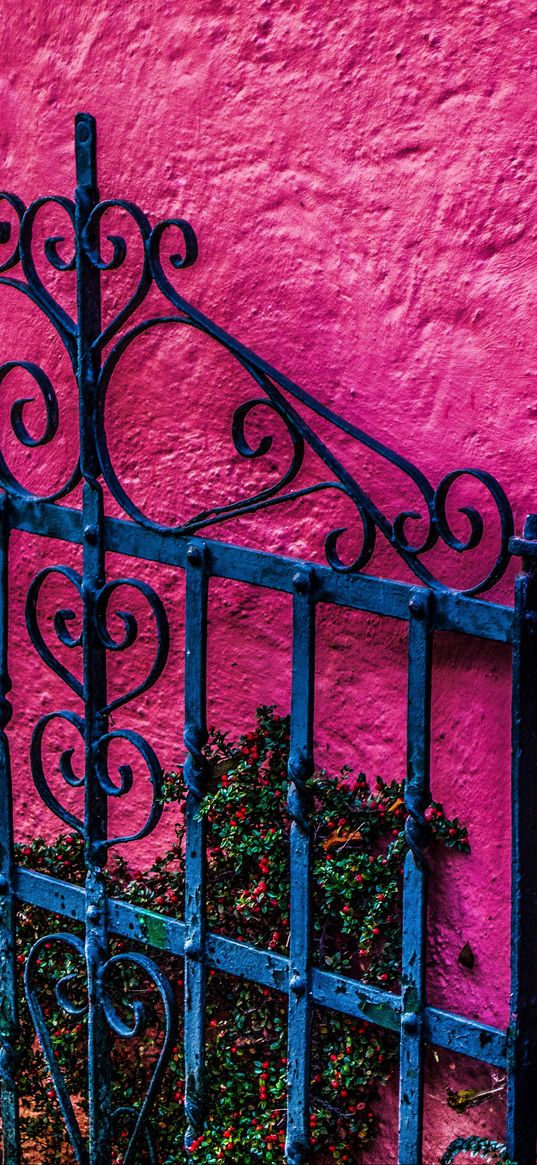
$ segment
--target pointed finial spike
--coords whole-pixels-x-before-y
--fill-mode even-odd
[[[75,146],[77,185],[82,186],[96,187],[97,183],[96,126],[96,119],[90,114],[81,112],[75,116]]]

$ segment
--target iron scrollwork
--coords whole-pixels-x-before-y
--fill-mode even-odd
[[[135,1162],[136,1151],[143,1142],[151,1165],[156,1165],[157,1160],[150,1122],[151,1113],[177,1036],[177,1012],[174,994],[168,979],[147,955],[136,952],[123,952],[111,956],[103,966],[100,990],[103,1009],[111,1036],[123,1039],[141,1039],[147,1030],[147,1009],[143,1002],[131,996],[136,987],[132,982],[125,987],[124,977],[118,982],[118,969],[142,972],[151,985],[161,1004],[164,1029],[146,1092],[138,1107],[131,1105],[119,1105],[112,1112],[113,1126],[117,1127],[121,1119],[127,1118],[132,1127],[123,1158],[124,1165]],[[55,932],[39,938],[31,948],[25,966],[25,989],[28,1005],[53,1084],[70,1142],[78,1165],[88,1165],[88,1155],[84,1138],[72,1104],[71,1097],[54,1049],[52,1037],[39,996],[39,967],[41,953],[57,947],[79,964],[79,969],[70,969],[59,977],[53,986],[57,1004],[64,1013],[80,1021],[88,1012],[85,981],[85,954],[83,940],[67,932]],[[77,986],[82,996],[80,1001],[73,1000],[73,991]],[[113,996],[119,990],[122,1011]],[[132,1016],[130,1023],[124,1017],[125,1009]],[[149,1046],[154,1050],[152,1040]]]
[[[346,564],[337,550],[343,527],[329,531],[324,542],[328,564],[336,571],[359,572],[367,566],[375,549],[377,531],[381,533],[417,577],[428,586],[439,590],[445,586],[421,559],[440,542],[459,555],[478,547],[484,537],[485,524],[483,515],[475,505],[458,508],[470,524],[466,538],[455,534],[448,515],[448,501],[453,485],[463,479],[478,480],[488,494],[499,517],[500,535],[497,556],[482,579],[462,593],[479,594],[491,588],[503,575],[510,559],[509,544],[514,528],[511,505],[500,483],[489,472],[469,467],[448,473],[435,489],[424,473],[408,460],[336,414],[222,330],[179,295],[165,273],[159,249],[163,230],[156,229],[147,239],[147,263],[152,281],[180,314],[176,316],[162,315],[139,323],[121,337],[104,362],[99,381],[96,421],[96,439],[103,477],[117,501],[132,519],[150,528],[189,534],[238,516],[321,491],[337,489],[346,494],[356,507],[362,531],[361,549],[352,562]],[[215,341],[235,358],[265,395],[240,404],[233,417],[232,438],[236,451],[245,458],[259,458],[270,452],[273,437],[265,435],[254,450],[245,436],[245,423],[252,410],[262,403],[284,425],[294,448],[290,465],[277,482],[240,501],[205,510],[175,527],[161,525],[142,512],[129,496],[115,474],[108,446],[105,421],[106,396],[113,372],[127,349],[136,339],[156,326],[187,325]],[[295,406],[304,406],[310,414],[321,419],[392,465],[417,489],[422,507],[400,511],[391,521]],[[335,477],[288,493],[288,488],[297,478],[303,462],[306,445]],[[418,542],[409,535],[410,523],[426,524],[425,534]]]
[[[157,643],[154,658],[143,680],[105,704],[102,711],[105,716],[142,694],[154,685],[162,673],[169,652],[169,625],[164,605],[152,587],[139,579],[121,578],[108,581],[97,594],[95,609],[95,634],[108,652],[123,652],[135,643],[139,633],[138,622],[133,612],[124,610],[115,612],[123,624],[123,636],[116,640],[109,631],[108,620],[110,603],[118,588],[132,588],[146,599],[155,621]],[[155,752],[142,735],[129,729],[117,729],[100,734],[93,746],[99,783],[107,797],[120,798],[129,794],[133,784],[133,770],[129,764],[119,765],[119,783],[115,783],[109,774],[108,755],[110,744],[117,740],[124,741],[140,755],[148,771],[151,787],[151,805],[144,825],[134,833],[102,840],[106,846],[138,840],[148,835],[157,825],[161,814],[162,770]],[[82,600],[82,577],[68,566],[50,566],[40,571],[29,588],[26,605],[26,621],[31,641],[44,662],[83,700],[85,695],[83,682],[58,659],[45,640],[38,620],[38,601],[44,584],[50,577],[67,579]],[[83,741],[85,737],[85,722],[83,716],[71,711],[62,710],[48,713],[41,717],[33,731],[30,756],[33,779],[40,796],[51,811],[67,825],[83,835],[85,822],[63,807],[52,791],[45,776],[42,753],[44,739],[47,728],[53,722],[63,721],[75,727]],[[54,612],[53,625],[58,641],[67,648],[73,649],[82,646],[82,633],[72,634],[69,625],[76,620],[76,613],[69,607],[62,606]],[[85,776],[77,776],[73,769],[74,748],[67,748],[60,754],[59,769],[64,782],[72,788],[83,788]]]
[[[134,521],[151,529],[185,534],[310,495],[336,490],[345,495],[355,507],[360,548],[349,563],[338,549],[346,528],[338,526],[325,536],[326,561],[336,571],[350,573],[362,572],[371,561],[379,532],[418,579],[433,589],[446,589],[446,585],[423,558],[439,544],[460,556],[483,544],[486,509],[464,504],[457,508],[468,524],[466,536],[456,535],[449,514],[449,499],[457,482],[479,482],[498,518],[499,534],[496,556],[477,582],[460,592],[471,595],[483,593],[499,582],[510,561],[509,541],[514,531],[512,509],[501,484],[487,471],[468,467],[449,472],[435,488],[424,473],[412,462],[333,411],[216,325],[180,295],[165,269],[166,261],[174,272],[190,267],[197,259],[197,240],[191,225],[182,218],[165,219],[153,227],[145,213],[130,200],[111,198],[95,203],[84,222],[77,244],[86,266],[98,273],[120,270],[129,258],[129,246],[123,234],[111,233],[106,236],[112,254],[104,255],[99,239],[109,212],[122,212],[134,224],[144,254],[136,288],[119,312],[91,339],[94,354],[108,350],[98,377],[93,429],[101,473],[113,497]],[[254,449],[246,438],[246,419],[263,404],[290,438],[292,450],[289,466],[280,476],[250,496],[204,510],[173,526],[157,523],[136,505],[112,465],[105,420],[107,394],[113,372],[130,345],[153,328],[186,325],[216,343],[234,357],[262,392],[236,408],[231,435],[235,450],[245,459],[263,459],[274,444],[272,435],[264,435]],[[26,209],[17,195],[2,194],[18,225],[18,245],[12,246],[10,223],[0,233],[0,243],[11,248],[0,270],[7,273],[20,262],[25,280],[0,274],[0,282],[23,291],[46,314],[75,363],[77,326],[43,285],[33,257],[34,224],[42,208],[55,204],[75,227],[75,203],[58,195],[38,199]],[[390,518],[316,430],[316,418],[328,424],[332,432],[342,434],[400,472],[420,501]],[[51,235],[44,241],[44,256],[50,266],[61,273],[76,267],[76,253],[63,256],[64,235]],[[124,328],[142,305],[151,287],[157,288],[175,313],[155,316]],[[54,395],[42,372],[32,371],[47,407],[47,426],[39,444],[52,440],[58,421]],[[298,480],[307,446],[330,474],[325,480],[300,487]],[[22,418],[23,401],[17,401],[11,413],[15,435],[26,444],[29,436]],[[9,471],[4,456],[0,460],[0,481],[9,492],[20,492],[20,487]],[[163,259],[163,244],[172,230],[178,232],[182,246]],[[54,500],[69,493],[80,478],[77,469],[63,488],[50,496]],[[418,538],[410,532],[413,528],[424,532]]]
[[[87,625],[86,595],[83,576],[68,566],[60,565],[43,568],[34,579],[27,594],[26,621],[31,641],[46,665],[85,703],[85,715],[66,710],[46,713],[34,727],[30,754],[32,774],[38,794],[54,815],[89,841],[98,822],[92,821],[93,806],[87,800],[84,815],[78,816],[61,802],[44,774],[43,747],[48,725],[62,723],[74,728],[85,745],[86,765],[81,775],[75,771],[74,748],[64,748],[59,757],[59,774],[70,789],[86,788],[88,763],[104,800],[125,798],[133,787],[134,775],[130,764],[119,764],[117,778],[112,777],[108,752],[119,742],[136,751],[147,768],[152,795],[144,823],[138,828],[117,836],[97,836],[100,853],[105,855],[110,846],[142,839],[155,829],[162,811],[162,770],[153,748],[141,734],[126,728],[109,728],[109,715],[152,687],[161,675],[168,657],[170,636],[166,610],[155,590],[143,580],[125,577],[105,581],[92,597],[91,635],[106,653],[124,653],[136,643],[140,632],[136,612],[115,601],[127,590],[143,598],[154,620],[157,645],[144,677],[129,689],[102,703],[98,718],[104,729],[95,735],[88,734],[87,715],[92,700],[86,685],[92,681],[85,666],[83,681],[67,667],[50,646],[40,625],[40,597],[48,580],[66,582],[73,590],[75,603],[53,607],[52,627],[59,644],[70,651],[85,648],[84,629]],[[160,999],[164,1020],[164,1033],[145,1096],[137,1105],[121,1105],[109,1113],[110,1127],[104,1138],[115,1137],[120,1129],[128,1134],[123,1160],[126,1165],[139,1159],[138,1150],[143,1147],[145,1161],[157,1165],[157,1155],[149,1121],[176,1036],[177,1023],[175,1002],[170,983],[151,959],[134,951],[108,956],[103,941],[106,914],[101,873],[90,853],[86,890],[87,944],[69,934],[40,937],[28,956],[25,973],[26,990],[30,1011],[53,1082],[67,1131],[78,1165],[89,1165],[93,1158],[80,1131],[66,1083],[55,1058],[51,1034],[39,1001],[36,979],[39,955],[45,946],[60,942],[84,963],[87,986],[83,1002],[73,1005],[68,991],[76,975],[63,976],[55,986],[56,1001],[65,1012],[79,1017],[88,1010],[89,1024],[97,1024],[100,1041],[107,1026],[112,1037],[141,1039],[146,1028],[142,1003],[123,997],[121,1004],[131,1010],[132,1022],[127,1022],[113,1002],[113,988],[121,965],[143,972]],[[94,1128],[99,1122],[99,1090],[95,1080],[89,1079],[89,1102]],[[112,615],[120,622],[119,634],[113,630]]]
[[[26,405],[33,403],[35,398],[31,396],[20,398],[13,402],[10,412],[11,428],[19,444],[28,449],[41,448],[52,442],[58,430],[59,422],[59,407],[55,390],[49,378],[43,369],[33,361],[19,361],[11,360],[0,365],[0,385],[14,370],[21,370],[29,376],[38,390],[45,412],[45,423],[43,431],[39,437],[32,436],[25,422],[24,416]],[[11,470],[7,461],[0,449],[0,481],[6,490],[16,496],[35,500],[39,497],[23,486]],[[38,499],[44,501],[57,501],[69,494],[80,481],[80,471],[78,461],[63,485]]]

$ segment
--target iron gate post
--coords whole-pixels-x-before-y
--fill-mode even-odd
[[[287,1165],[306,1165],[310,1156],[311,1031],[312,1026],[311,965],[313,923],[312,900],[313,837],[312,822],[312,798],[308,783],[314,771],[314,740],[315,636],[316,605],[314,573],[301,569],[293,576],[293,636],[290,747],[288,766],[289,787],[287,805],[290,821],[290,906],[287,1083],[288,1101],[285,1158]]]
[[[206,956],[207,824],[205,818],[200,816],[200,808],[211,774],[210,764],[204,752],[208,737],[206,712],[207,682],[208,589],[209,583],[208,564],[204,545],[191,544],[187,551],[186,585],[185,656],[185,707],[184,742],[187,753],[184,764],[184,778],[187,791],[185,810],[185,867],[184,1022],[186,1150],[190,1150],[193,1143],[203,1130],[206,1102],[205,1042],[207,961]]]
[[[78,320],[77,335],[77,375],[80,416],[80,464],[84,482],[82,510],[83,538],[83,579],[82,583],[85,744],[85,802],[84,819],[86,875],[85,919],[86,927],[85,949],[87,970],[88,1014],[89,1165],[112,1165],[112,1144],[110,1034],[105,1012],[102,977],[107,955],[107,909],[103,870],[107,855],[106,847],[108,815],[104,775],[105,758],[98,745],[106,736],[108,725],[106,710],[106,651],[98,631],[96,610],[98,594],[105,582],[104,551],[104,521],[102,487],[98,480],[100,472],[94,434],[97,387],[100,364],[100,351],[96,344],[101,331],[101,295],[99,266],[88,258],[88,245],[98,253],[98,228],[91,228],[91,214],[98,201],[95,121],[90,115],[81,114],[76,117],[75,140],[77,183],[75,206],[75,228]]]
[[[507,1146],[510,1157],[519,1165],[535,1165],[537,1133],[537,515],[531,515],[525,523],[523,539],[513,540],[513,549],[522,556],[522,571],[516,578],[513,641],[512,750],[512,895],[511,992],[508,1070]]]
[[[405,785],[405,806],[407,814],[405,832],[408,848],[404,865],[402,958],[398,1160],[401,1165],[420,1165],[422,1160],[425,1059],[424,1034],[424,1013],[426,994],[428,868],[424,852],[428,837],[425,813],[431,799],[430,780],[430,753],[433,632],[431,625],[432,593],[416,587],[409,601],[407,747],[407,773]]]

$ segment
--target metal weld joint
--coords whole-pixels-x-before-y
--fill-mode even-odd
[[[313,764],[305,752],[301,752],[289,757],[288,772],[290,783],[287,801],[287,806],[290,817],[304,833],[310,832],[311,826],[309,818],[310,798],[307,783],[312,774]]]
[[[185,783],[189,792],[197,799],[201,801],[207,789],[210,773],[210,765],[203,752],[205,742],[205,735],[199,727],[187,724],[184,731],[184,741],[187,751],[183,770]]]

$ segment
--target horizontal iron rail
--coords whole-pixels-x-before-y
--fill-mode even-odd
[[[401,1018],[401,998],[389,992],[335,973],[313,968],[311,974],[311,998],[318,1005],[377,1025],[387,1030],[399,1031]],[[424,1008],[424,1037],[429,1043],[504,1069],[507,1065],[507,1032],[431,1006]],[[283,993],[288,994],[289,966],[287,958],[211,932],[207,934],[206,957],[208,967]],[[185,926],[182,921],[113,898],[108,901],[108,922],[111,933],[179,957],[184,957]],[[19,866],[15,876],[15,892],[19,901],[80,922],[85,920],[85,889]]]
[[[125,519],[106,518],[104,522],[105,550],[157,563],[186,568],[188,548],[197,543],[206,550],[208,573],[212,576],[245,582],[271,590],[293,593],[295,572],[306,567],[313,572],[315,600],[403,620],[409,620],[409,597],[417,584],[397,582],[363,574],[337,573],[330,567],[206,539],[198,540],[187,534],[149,530]],[[498,642],[512,643],[513,611],[509,606],[463,596],[458,591],[432,591],[431,629],[458,632]],[[30,533],[82,544],[84,537],[82,513],[72,508],[25,499],[9,498],[10,528]]]

